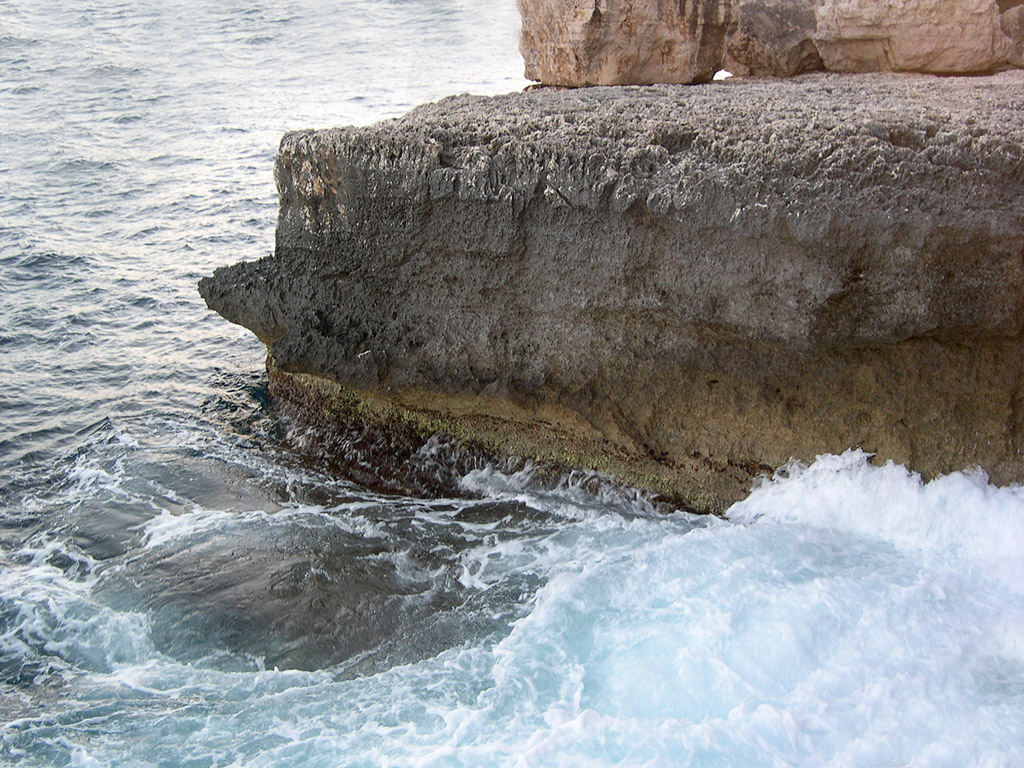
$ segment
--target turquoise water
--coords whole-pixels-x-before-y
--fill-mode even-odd
[[[481,466],[461,476],[456,498],[422,498],[374,492],[303,451],[302,433],[266,401],[261,345],[204,308],[194,285],[217,266],[264,256],[272,247],[276,205],[271,168],[277,140],[288,129],[377,121],[452,92],[500,93],[522,88],[513,2],[347,0],[343,2],[35,2],[0,0],[0,708],[0,763],[22,766],[1020,766],[1024,752],[1024,490],[993,488],[980,470],[923,482],[904,467],[873,467],[857,451],[786,469],[719,520],[663,513],[639,497],[581,475],[542,484],[529,466],[516,473]]]

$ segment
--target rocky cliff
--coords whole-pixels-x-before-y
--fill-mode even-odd
[[[517,0],[523,20],[520,49],[525,59],[525,77],[547,84],[570,86],[625,84],[689,83],[710,81],[722,64],[727,30],[731,17],[731,0],[702,0],[698,2],[680,2],[673,0],[600,0],[573,2],[562,0]]]
[[[518,0],[523,20],[521,42],[528,78],[559,85],[687,83],[708,81],[723,66],[736,74],[786,76],[817,70],[844,72],[898,71],[947,74],[976,74],[1024,66],[1024,0],[749,0]]]
[[[403,421],[424,433],[440,428],[498,453],[532,455],[600,469],[703,509],[718,509],[745,493],[755,475],[789,460],[860,447],[929,474],[980,464],[999,482],[1024,481],[1024,359],[1024,72],[955,80],[894,75],[812,75],[788,81],[750,81],[711,85],[543,90],[492,98],[456,96],[371,127],[290,133],[283,138],[275,166],[281,204],[275,255],[219,270],[199,286],[209,306],[266,341],[276,389],[297,402],[346,405],[336,412]]]
[[[991,72],[1000,68],[1024,65],[1024,3],[1019,0],[890,0],[882,4],[875,0],[827,0],[818,4],[817,24],[813,37],[826,68],[832,71],[859,72],[890,70],[947,74]]]

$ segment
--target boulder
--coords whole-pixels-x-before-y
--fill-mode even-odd
[[[1015,67],[1024,67],[1024,0],[1004,0],[1000,5],[1001,11],[1000,30],[1010,42],[1008,58],[1008,63]]]
[[[722,67],[736,74],[786,77],[818,70],[842,72],[900,71],[942,74],[977,74],[1024,66],[1024,0],[713,0],[569,0],[518,0],[523,20],[520,47],[526,62],[526,76],[545,84],[569,86],[612,84],[691,83],[707,81]]]
[[[520,48],[525,60],[525,76],[548,85],[574,86],[620,84],[689,83],[709,81],[720,67],[723,57],[731,0],[699,0],[695,2],[675,0],[518,0],[523,21]]]

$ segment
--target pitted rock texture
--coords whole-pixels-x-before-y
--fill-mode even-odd
[[[522,21],[520,48],[525,60],[525,77],[545,84],[567,86],[705,82],[711,80],[723,60],[731,0],[699,0],[695,2],[675,0],[518,0]]]
[[[290,133],[283,138],[275,167],[281,204],[275,255],[219,270],[199,287],[210,306],[267,342],[274,371],[314,373],[417,412],[440,415],[456,434],[460,424],[485,424],[489,450],[557,454],[699,506],[714,510],[745,494],[755,474],[788,461],[859,447],[929,474],[981,464],[997,482],[1023,481],[1024,381],[1024,72],[1007,72],[986,79],[902,75],[811,75],[788,81],[733,81],[717,85],[543,90],[492,98],[456,96],[376,126]]]

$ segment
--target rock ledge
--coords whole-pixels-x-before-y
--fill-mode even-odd
[[[929,474],[981,464],[997,482],[1024,481],[1022,337],[1024,314],[1024,73],[1008,72],[987,78],[953,79],[900,75],[812,75],[786,81],[741,81],[718,85],[542,90],[491,98],[456,96],[371,127],[295,132],[283,137],[276,165],[281,207],[274,256],[217,270],[199,286],[209,306],[266,341],[274,375],[312,374],[350,393],[384,400],[500,453],[523,452],[593,467],[702,509],[719,510],[745,494],[755,476],[788,460],[859,447]]]

